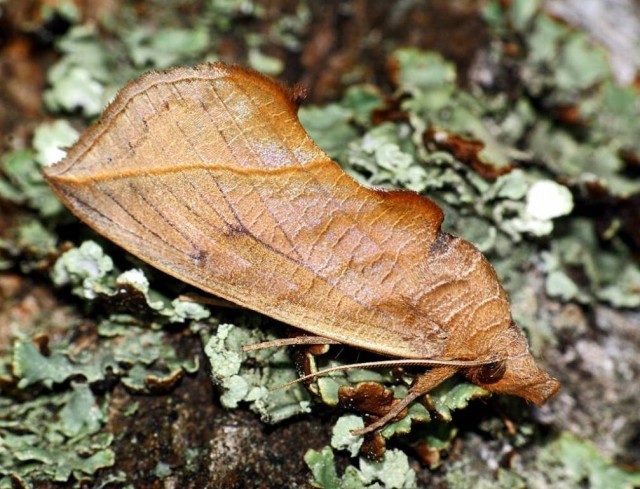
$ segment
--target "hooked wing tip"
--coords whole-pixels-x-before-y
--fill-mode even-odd
[[[545,404],[549,399],[557,394],[561,387],[561,383],[556,379],[545,374],[546,378],[543,382],[530,386],[524,387],[518,395],[534,403],[538,406]]]

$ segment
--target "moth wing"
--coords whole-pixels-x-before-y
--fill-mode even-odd
[[[99,122],[70,151],[66,159],[46,170],[46,177],[56,193],[79,218],[127,250],[169,274],[209,292],[321,336],[385,354],[404,357],[442,357],[448,335],[447,329],[429,316],[428,297],[422,292],[438,279],[428,267],[430,249],[439,236],[442,211],[429,200],[411,192],[374,190],[362,187],[330,160],[310,139],[297,120],[295,109],[283,88],[258,74],[222,65],[209,65],[148,75],[124,88]]]

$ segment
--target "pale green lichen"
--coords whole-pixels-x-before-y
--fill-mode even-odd
[[[424,405],[420,402],[415,402],[408,407],[407,415],[398,421],[390,423],[381,430],[382,438],[389,439],[397,435],[404,435],[411,432],[414,427],[414,423],[427,423],[431,421],[432,417],[430,413]],[[408,389],[401,386],[400,387],[394,386],[393,390],[395,398],[404,398],[408,393]],[[420,433],[425,430],[419,429]]]
[[[487,396],[489,393],[477,385],[466,382],[460,382],[456,379],[449,379],[438,386],[429,394],[434,410],[443,421],[452,421],[452,411],[465,408],[471,400],[478,398]]]
[[[555,439],[543,445],[532,460],[523,460],[513,469],[498,468],[493,476],[487,476],[487,470],[472,466],[470,461],[462,460],[451,464],[445,476],[448,487],[455,489],[464,489],[471,487],[506,489],[532,487],[544,489],[588,487],[592,489],[632,489],[640,485],[640,473],[624,470],[602,456],[592,444],[567,433],[562,433]]]
[[[354,466],[348,466],[342,476],[338,476],[335,464],[334,454],[331,447],[326,447],[319,452],[314,450],[308,450],[304,458],[313,475],[312,483],[315,487],[327,489],[412,489],[416,487],[416,475],[414,470],[410,467],[408,458],[402,451],[394,449],[386,452],[382,461],[371,461],[360,457],[358,469]]]
[[[364,423],[361,417],[354,415],[346,415],[339,418],[336,422],[332,431],[331,446],[338,450],[344,450],[348,452],[351,457],[357,456],[364,440],[363,437],[354,435],[350,431],[360,429],[364,427]]]
[[[56,253],[57,238],[53,233],[44,227],[40,220],[32,218],[26,218],[19,223],[17,227],[8,232],[8,239],[0,239],[0,270],[11,268],[17,264],[23,273],[29,273],[34,270],[39,270],[48,265],[50,257]]]
[[[540,467],[544,467],[545,471],[532,476],[532,479],[545,478],[549,483],[549,487],[558,487],[562,482],[573,487],[586,486],[592,489],[632,489],[640,485],[640,472],[633,472],[622,469],[601,455],[593,444],[568,433],[563,433],[547,447],[541,451],[536,462]],[[531,484],[536,483],[531,479]]]
[[[71,147],[76,141],[79,135],[77,131],[64,119],[60,119],[53,122],[40,125],[34,132],[32,144],[35,151],[35,159],[42,167],[51,165],[61,160],[66,154],[65,148]]]
[[[312,18],[310,6],[305,2],[298,2],[293,13],[281,12],[275,22],[270,26],[269,37],[274,43],[282,46],[292,51],[299,51],[302,45],[302,39]]]
[[[542,254],[548,275],[546,281],[548,294],[563,300],[573,300],[586,303],[598,300],[607,302],[616,307],[640,307],[640,271],[637,267],[628,265],[632,262],[630,250],[617,238],[612,239],[607,249],[601,249],[594,223],[585,218],[575,218],[567,226],[567,232],[552,242],[550,251]],[[577,284],[570,276],[580,272],[587,280],[586,286]]]
[[[110,374],[120,377],[125,385],[137,391],[148,391],[149,379],[159,383],[168,382],[184,373],[192,373],[198,370],[198,362],[196,358],[181,359],[173,347],[166,344],[165,333],[158,331],[152,331],[130,326],[127,330],[101,338],[94,350],[86,350],[72,356],[63,345],[51,345],[52,351],[45,356],[34,344],[26,340],[17,340],[13,346],[12,373],[19,389],[24,389],[32,385],[41,384],[49,388],[75,378],[84,378],[87,382],[92,383],[103,380]]]
[[[279,58],[268,55],[262,52],[257,48],[253,48],[249,50],[248,59],[249,66],[254,69],[263,73],[275,76],[281,73],[284,69],[284,63]]]
[[[158,462],[153,470],[153,474],[159,479],[164,479],[168,477],[172,474],[172,469],[170,464],[160,461]]]
[[[347,155],[349,167],[369,175],[364,183],[377,186],[398,186],[417,191],[424,191],[428,185],[429,177],[423,166],[419,164],[415,156],[415,149],[411,144],[409,139],[411,132],[407,125],[399,124],[384,123],[370,130],[363,136],[361,141],[355,141],[348,146],[349,150]]]
[[[93,241],[85,241],[80,247],[72,249],[64,253],[56,262],[53,268],[51,277],[54,284],[60,286],[72,285],[72,292],[82,298],[91,300],[96,298],[99,293],[105,293],[112,289],[110,285],[105,286],[104,282],[114,269],[113,261],[110,257],[105,255],[101,247]]]
[[[282,389],[280,388],[299,377],[284,349],[243,352],[241,347],[265,341],[266,337],[258,330],[227,324],[219,325],[214,335],[210,335],[206,330],[200,330],[206,339],[205,352],[210,362],[212,378],[222,389],[221,402],[225,407],[234,408],[241,402],[247,402],[252,410],[259,414],[264,421],[277,422],[310,410],[310,394],[299,384]],[[355,386],[362,382],[384,382],[393,387],[395,396],[401,398],[406,396],[411,377],[407,376],[403,383],[395,385],[393,374],[386,370],[375,371],[364,369],[356,369],[345,371],[333,372],[316,380],[316,386],[310,386],[327,405],[338,405],[338,390],[340,386]],[[488,393],[474,384],[458,383],[453,387],[447,382],[442,389],[434,391],[433,403],[437,414],[443,419],[450,419],[451,410],[464,408],[470,400]],[[385,427],[381,434],[386,438],[409,433],[413,422],[429,422],[431,417],[427,409],[420,403],[413,403],[406,417]],[[320,357],[310,359],[312,372],[324,368],[342,365],[337,361]]]
[[[9,480],[16,477],[26,481],[50,480],[62,483],[77,481],[95,473],[98,469],[113,466],[115,459],[114,451],[109,448],[113,436],[102,432],[106,419],[106,404],[99,404],[92,392],[86,384],[74,384],[71,390],[63,393],[39,396],[33,400],[10,404],[10,399],[0,396],[0,404],[2,411],[0,418],[0,487],[14,487]]]
[[[59,160],[66,154],[64,149],[72,145],[78,137],[77,131],[63,118],[54,122],[42,124],[35,129],[33,140],[33,149],[18,150],[4,154],[0,162],[0,198],[19,204],[23,204],[38,212],[43,217],[50,217],[60,213],[63,206],[46,184],[42,174],[42,167]]]
[[[394,58],[399,66],[395,81],[402,91],[413,95],[427,93],[432,97],[438,100],[438,105],[446,103],[445,97],[440,98],[441,92],[432,92],[432,89],[441,90],[448,95],[455,92],[456,73],[454,65],[446,62],[439,54],[427,52],[414,48],[407,48],[396,51]]]
[[[616,195],[627,196],[640,190],[639,179],[625,175],[622,156],[625,151],[637,154],[639,149],[637,136],[639,126],[638,91],[630,87],[621,87],[615,83],[603,50],[589,42],[585,35],[545,15],[539,15],[540,3],[534,0],[530,16],[515,25],[522,25],[518,38],[525,55],[519,74],[522,78],[521,91],[537,99],[543,108],[575,106],[578,114],[588,125],[588,130],[577,133],[570,124],[563,126],[543,112],[539,113],[524,142],[528,150],[548,168],[577,182],[598,181]],[[496,2],[490,2],[486,11],[490,26],[494,31],[507,38],[516,34],[508,30],[506,22],[519,10],[516,6],[504,11]]]
[[[96,382],[104,377],[103,368],[107,366],[96,363],[77,363],[70,360],[68,356],[61,352],[54,352],[47,356],[43,355],[34,344],[28,341],[17,341],[13,348],[13,373],[18,380],[18,387],[23,389],[31,385],[41,383],[50,388],[55,384],[59,384],[70,378],[78,376],[84,377],[89,382]]]
[[[415,471],[410,467],[408,457],[401,450],[393,449],[385,453],[384,458],[381,462],[373,461],[365,459],[360,459],[360,477],[366,485],[365,487],[372,487],[378,484],[383,488],[396,489],[409,489],[415,487],[416,483]]]
[[[341,487],[345,487],[345,485],[340,485],[341,481],[338,477],[335,465],[335,458],[331,447],[327,446],[319,452],[315,450],[309,450],[305,453],[304,458],[311,471],[313,478],[312,484],[317,488],[326,489],[337,489]]]
[[[49,71],[47,76],[50,86],[45,92],[44,100],[48,109],[55,112],[72,112],[80,110],[85,117],[90,118],[97,116],[125,82],[151,68],[164,69],[176,64],[191,64],[198,61],[202,62],[214,43],[210,26],[220,20],[211,12],[189,28],[184,28],[177,25],[160,28],[151,28],[134,17],[129,19],[124,14],[118,23],[106,19],[101,27],[117,37],[117,43],[104,43],[97,25],[90,23],[72,26],[68,33],[57,41],[56,46],[62,56]],[[214,7],[218,2],[212,2],[209,7]]]
[[[209,359],[212,377],[222,390],[221,401],[225,407],[234,408],[241,402],[247,402],[252,410],[260,415],[264,421],[274,423],[302,413],[310,412],[310,395],[300,384],[282,390],[283,385],[298,378],[296,370],[284,349],[269,349],[243,352],[241,347],[264,341],[265,335],[258,330],[227,324],[221,324],[212,335],[206,330],[201,330],[205,346],[205,353]]]
[[[352,112],[338,104],[329,104],[322,107],[303,107],[298,111],[298,115],[302,124],[312,137],[315,142],[332,158],[340,159],[341,155],[345,152],[348,145],[357,135],[356,129],[352,126],[353,116]]]
[[[470,487],[481,489],[526,489],[526,483],[520,476],[513,472],[500,468],[496,472],[495,477],[488,477],[465,462],[455,462],[451,464],[445,476],[445,480],[449,489],[466,489]]]
[[[128,56],[136,67],[143,69],[155,68],[164,69],[179,63],[185,63],[200,58],[210,44],[209,33],[205,25],[185,29],[173,27],[161,29],[153,29],[145,26],[123,33],[123,42],[127,50]]]
[[[42,385],[48,388],[61,385],[73,379],[81,378],[91,384],[104,380],[108,376],[116,376],[131,390],[145,392],[163,385],[171,385],[185,373],[193,373],[199,369],[197,358],[182,359],[168,342],[164,332],[145,328],[147,321],[121,315],[113,314],[103,320],[98,330],[100,335],[97,342],[79,352],[69,348],[64,337],[48,345],[49,352],[45,354],[33,343],[26,338],[16,339],[9,351],[12,355],[12,370],[5,375],[6,383],[15,383],[20,390],[36,385]],[[161,324],[170,321],[192,321],[208,317],[209,311],[201,305],[174,300],[172,304],[165,300],[152,301],[149,297],[151,293],[147,279],[138,269],[118,275],[111,260],[96,243],[88,241],[78,248],[71,249],[60,257],[53,268],[52,275],[57,285],[72,285],[74,293],[86,300],[118,297],[124,300],[132,294],[144,300],[151,315]]]
[[[121,273],[116,270],[110,257],[106,255],[100,246],[93,241],[85,241],[78,248],[74,248],[64,253],[56,262],[52,270],[52,281],[59,286],[72,286],[72,292],[79,297],[89,300],[93,300],[99,297],[117,297],[122,294],[127,295],[130,290],[135,290],[143,299],[149,309],[157,314],[160,321],[169,322],[185,322],[191,320],[203,320],[210,316],[209,310],[200,304],[183,300],[179,298],[170,301],[154,291],[150,290],[149,282],[143,271],[138,269],[131,269]]]
[[[49,71],[47,77],[51,87],[45,91],[44,101],[48,109],[55,112],[62,111],[71,112],[80,109],[85,117],[93,117],[99,114],[108,102],[115,94],[120,84],[120,80],[114,80],[114,75],[117,64],[116,57],[100,40],[97,26],[93,24],[85,24],[72,27],[66,35],[57,42],[57,48],[62,55],[60,59]]]
[[[23,204],[36,211],[43,217],[49,217],[60,213],[63,207],[61,203],[54,195],[45,182],[42,173],[42,167],[36,162],[34,150],[24,149],[10,152],[2,156],[0,163],[0,198],[19,204]]]

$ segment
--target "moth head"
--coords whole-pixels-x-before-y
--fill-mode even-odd
[[[501,348],[495,358],[480,366],[469,368],[464,372],[466,377],[474,383],[492,392],[518,396],[539,405],[543,404],[551,397],[557,393],[560,387],[560,383],[544,371],[538,367],[528,348],[526,340],[516,325],[512,323],[503,336],[500,337]]]

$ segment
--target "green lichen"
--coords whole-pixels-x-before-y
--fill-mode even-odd
[[[557,487],[563,483],[574,487],[585,486],[595,489],[631,489],[640,485],[640,473],[627,471],[615,465],[609,460],[603,457],[592,443],[580,439],[568,433],[563,433],[538,455],[537,464],[541,467],[545,467],[544,477],[551,483],[550,487]]]
[[[414,423],[427,423],[431,421],[432,417],[430,413],[424,405],[419,402],[415,402],[408,407],[407,415],[398,421],[387,424],[381,431],[382,438],[389,439],[398,435],[404,435],[411,432],[414,427]],[[408,393],[408,389],[400,387],[393,388],[395,398],[404,398]],[[424,431],[423,427],[420,425],[420,432]]]
[[[45,4],[40,7],[40,14],[44,20],[49,21],[53,20],[56,15],[72,23],[78,22],[80,20],[81,14],[76,4],[70,0],[62,0],[49,4]]]
[[[57,238],[52,232],[45,228],[43,224],[39,219],[31,218],[24,218],[15,227],[6,231],[7,239],[0,238],[0,270],[11,268],[18,264],[22,273],[29,273],[35,270],[41,270],[49,266],[49,258],[56,253]]]
[[[202,25],[186,29],[176,28],[152,29],[145,26],[125,32],[123,36],[123,41],[130,59],[137,68],[144,69],[154,68],[159,69],[164,69],[179,63],[187,63],[191,60],[198,60],[210,44],[210,38],[206,26]]]
[[[353,415],[346,415],[339,418],[334,425],[331,441],[331,446],[338,450],[344,450],[348,451],[350,456],[353,457],[357,456],[364,440],[363,437],[351,434],[352,430],[360,429],[364,427],[364,423],[361,417]]]
[[[61,119],[54,122],[42,124],[34,131],[32,144],[35,151],[35,159],[41,166],[49,166],[61,160],[66,154],[65,148],[70,147],[77,141],[79,134],[65,119]]]
[[[46,184],[42,174],[42,167],[57,161],[66,155],[64,149],[70,146],[76,141],[78,134],[65,119],[61,119],[54,122],[42,124],[35,129],[33,139],[33,149],[26,149],[18,150],[4,154],[0,162],[0,198],[19,204],[27,206],[36,211],[45,219],[59,214],[62,210],[63,206]]]
[[[160,479],[164,479],[168,477],[172,474],[172,470],[170,465],[164,462],[160,461],[159,461],[153,471],[153,473],[156,477]]]
[[[92,386],[117,379],[131,391],[144,393],[166,391],[183,375],[196,372],[199,368],[198,359],[181,356],[171,344],[167,332],[155,328],[169,321],[194,321],[208,316],[209,312],[199,304],[149,299],[154,294],[144,274],[137,270],[118,274],[111,260],[95,242],[87,242],[61,256],[52,273],[60,286],[73,285],[78,296],[87,301],[112,299],[116,296],[125,303],[143,300],[149,313],[145,319],[125,314],[107,314],[98,328],[98,336],[80,349],[73,345],[74,325],[55,325],[57,332],[55,339],[49,338],[47,329],[37,327],[23,332],[2,355],[0,371],[3,386],[12,386],[34,400],[18,402],[0,389],[0,405],[14,406],[0,414],[0,487],[5,487],[10,479],[20,478],[26,484],[39,480],[69,481],[91,478],[98,469],[114,466],[114,452],[109,448],[113,436],[106,430],[104,412],[109,400],[99,408],[94,407]],[[48,338],[44,347],[31,341],[32,335]],[[106,480],[123,482],[122,475],[110,474]],[[6,355],[11,355],[11,368],[4,361]],[[45,431],[41,426],[53,425]],[[58,420],[52,424],[51,416]],[[30,428],[26,432],[23,423]]]
[[[80,480],[102,468],[113,466],[115,459],[114,452],[110,447],[113,437],[103,432],[106,416],[106,404],[99,404],[87,384],[73,384],[72,389],[63,393],[39,396],[33,400],[18,404],[0,394],[0,487],[13,487],[9,479],[16,477],[26,481],[49,480],[61,483]]]
[[[48,109],[55,112],[72,112],[80,109],[84,117],[94,117],[98,115],[114,95],[121,83],[119,79],[114,79],[118,64],[115,53],[109,50],[105,44],[100,40],[97,26],[93,24],[74,25],[65,36],[58,40],[57,47],[62,56],[58,62],[50,69],[47,76],[50,86],[44,93],[44,102]]]
[[[252,47],[248,53],[248,63],[251,68],[266,74],[273,76],[279,75],[284,69],[284,63],[279,58],[265,54],[256,47]]]
[[[490,27],[504,39],[517,42],[524,53],[524,58],[519,64],[521,81],[519,88],[523,95],[533,98],[542,109],[536,114],[535,123],[525,135],[525,146],[535,159],[557,175],[562,175],[574,182],[599,182],[616,195],[625,197],[640,190],[640,181],[625,174],[624,153],[638,154],[638,90],[631,87],[622,87],[615,83],[603,49],[590,43],[585,35],[539,12],[539,2],[535,1],[526,16],[510,27],[507,22],[518,16],[519,8],[515,5],[505,11],[494,2],[490,2],[486,12]],[[549,116],[557,108],[575,107],[582,123],[589,126],[585,131],[577,131],[569,124],[560,123]]]
[[[323,489],[336,489],[340,487],[341,482],[337,474],[334,454],[330,446],[326,446],[319,452],[315,450],[310,450],[306,452],[304,458],[312,473],[314,486]]]
[[[619,238],[612,239],[607,248],[602,250],[594,223],[584,218],[577,218],[568,223],[565,233],[552,242],[550,251],[542,254],[547,269],[546,288],[548,294],[565,301],[572,300],[585,303],[596,301],[606,302],[616,307],[627,307],[631,308],[640,306],[640,268],[629,264],[633,261],[630,251]],[[579,285],[571,276],[583,275],[587,280],[586,285]]]
[[[24,205],[36,211],[43,217],[49,217],[57,214],[62,210],[63,206],[48,187],[44,180],[41,167],[36,161],[36,153],[30,149],[23,149],[4,154],[0,162],[0,197],[11,202]]]
[[[79,247],[65,252],[56,262],[52,271],[52,280],[55,285],[62,286],[73,284],[72,292],[82,298],[89,299],[95,299],[99,293],[103,293],[111,289],[110,284],[105,287],[104,283],[114,269],[113,260],[104,254],[102,248],[96,243],[92,241],[86,241]]]
[[[280,45],[292,51],[298,51],[302,45],[301,39],[304,35],[310,21],[312,20],[310,6],[305,2],[298,2],[295,9],[292,13],[281,12],[275,22],[271,25],[269,35],[270,39],[276,44]]]
[[[308,391],[298,384],[282,389],[284,385],[297,379],[298,372],[283,348],[243,352],[241,347],[259,343],[275,336],[265,335],[260,331],[246,326],[221,324],[211,336],[207,329],[199,331],[205,340],[205,351],[210,363],[212,377],[222,390],[221,401],[226,408],[236,408],[240,402],[245,402],[267,422],[277,422],[308,411],[312,408]],[[362,382],[382,382],[393,389],[396,398],[406,397],[412,377],[407,376],[399,381],[387,370],[354,369],[334,372],[318,378],[310,388],[328,406],[338,406],[338,389],[342,386],[356,386]],[[431,398],[435,412],[442,419],[451,419],[451,410],[464,408],[471,399],[487,395],[486,391],[472,384],[455,381],[445,383],[442,388],[436,390]],[[413,423],[428,423],[431,419],[429,412],[421,403],[414,403],[405,418],[390,424],[381,432],[385,439],[410,433]],[[328,356],[309,357],[311,372],[344,364]],[[358,437],[352,443],[361,444],[363,437]]]
[[[15,243],[18,249],[22,250],[26,253],[33,259],[42,259],[54,253],[56,249],[57,239],[52,233],[44,227],[41,221],[33,219],[27,219],[21,223],[17,230]]]
[[[41,353],[34,344],[28,341],[16,341],[13,350],[13,373],[19,380],[18,387],[23,389],[31,385],[41,383],[50,388],[55,384],[59,384],[73,377],[79,376],[83,377],[89,382],[95,382],[104,378],[103,366],[97,363],[77,363],[71,360],[68,356],[61,352],[54,352],[50,355],[46,356]]]
[[[500,468],[496,472],[496,476],[488,478],[485,474],[478,471],[468,463],[464,462],[454,462],[449,468],[445,476],[446,483],[450,489],[465,489],[471,487],[482,489],[526,489],[526,482],[516,473]]]
[[[312,137],[312,138],[329,156],[339,160],[351,141],[356,137],[357,133],[356,129],[352,126],[353,114],[349,109],[345,108],[338,104],[330,104],[322,107],[303,107],[299,110],[298,115],[302,124]]]
[[[487,396],[488,392],[472,383],[462,382],[456,379],[449,379],[438,386],[429,394],[435,412],[437,413],[440,419],[448,422],[452,420],[452,411],[465,408],[471,400]]]
[[[469,487],[508,489],[515,488],[535,487],[540,489],[589,487],[595,489],[632,489],[640,485],[640,473],[627,471],[617,466],[600,454],[593,444],[563,431],[540,448],[533,460],[524,460],[514,469],[500,468],[489,478],[486,471],[473,466],[471,461],[463,460],[451,464],[445,478],[448,485],[453,489],[463,489]]]
[[[416,473],[410,466],[406,454],[399,450],[391,450],[385,453],[383,460],[378,462],[360,458],[358,468],[349,465],[341,477],[337,474],[333,450],[329,447],[325,447],[319,452],[312,449],[307,451],[304,458],[313,475],[312,484],[316,487],[324,489],[411,489],[416,487]]]
[[[150,289],[149,281],[142,270],[136,269],[131,269],[121,273],[115,269],[112,259],[104,253],[101,247],[93,241],[85,241],[78,248],[74,248],[64,253],[55,263],[52,270],[52,282],[59,286],[71,286],[74,294],[84,299],[93,300],[99,297],[125,300],[127,295],[136,295],[142,300],[149,311],[157,315],[157,320],[161,322],[185,322],[191,320],[201,320],[210,317],[209,310],[200,304],[183,300],[177,298],[170,301],[165,297]]]
[[[41,384],[49,388],[75,378],[82,378],[91,383],[105,380],[107,376],[112,374],[121,378],[122,382],[133,390],[144,392],[148,391],[151,383],[158,384],[168,382],[184,373],[192,373],[198,370],[198,362],[195,358],[182,359],[173,348],[166,344],[165,334],[160,331],[146,331],[138,327],[131,326],[126,330],[115,334],[111,330],[109,336],[101,338],[96,347],[91,350],[85,350],[78,354],[71,355],[62,343],[51,345],[52,351],[46,356],[29,340],[16,340],[13,346],[13,377],[17,383],[18,388],[23,389],[33,385]]]
[[[284,385],[299,378],[297,372],[285,350],[281,348],[276,350],[270,349],[243,352],[241,347],[264,341],[266,337],[259,330],[227,324],[221,324],[211,336],[206,329],[201,331],[205,345],[204,351],[210,362],[212,377],[222,390],[221,401],[225,407],[234,408],[241,402],[249,403],[250,408],[259,415],[264,422],[274,423],[310,411],[310,395],[300,384],[283,389]]]

